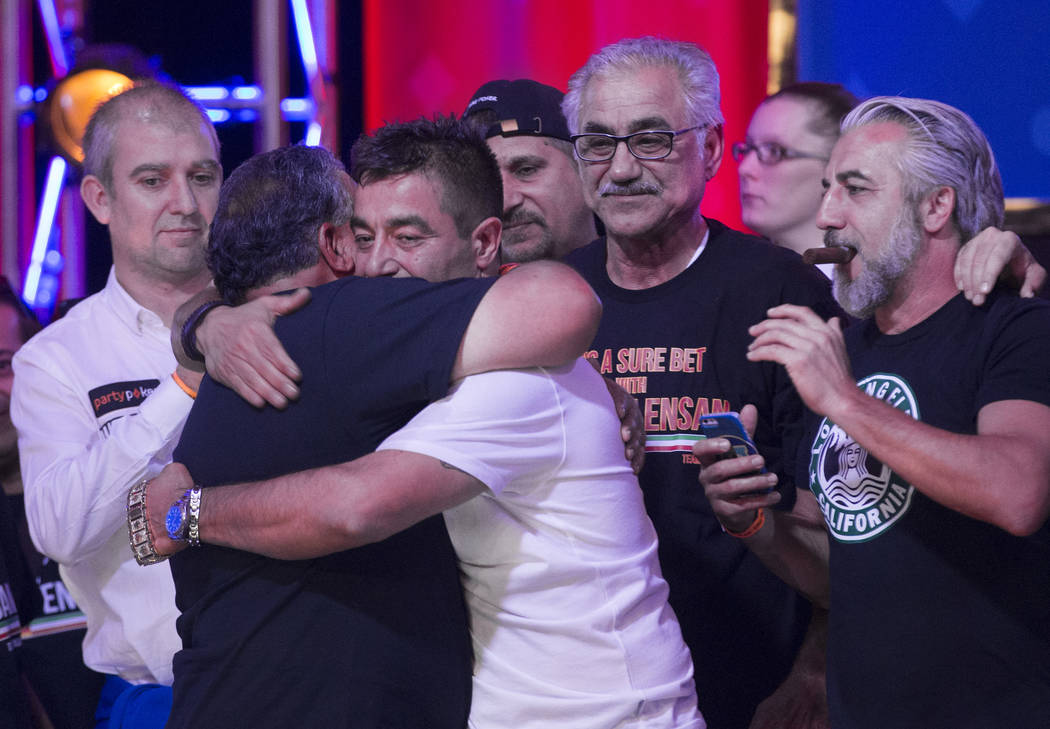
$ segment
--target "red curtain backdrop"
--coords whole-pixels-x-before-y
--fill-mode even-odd
[[[729,145],[742,138],[751,112],[766,93],[768,0],[589,0],[566,2],[562,0],[442,0],[433,3],[416,0],[363,0],[364,129],[370,131],[387,121],[404,120],[439,112],[462,112],[472,93],[486,80],[531,78],[565,90],[569,76],[598,48],[626,37],[650,35],[695,42],[710,51],[721,75],[722,107],[726,120],[726,153],[719,173],[706,189],[703,212],[740,228],[735,165],[728,152]]]

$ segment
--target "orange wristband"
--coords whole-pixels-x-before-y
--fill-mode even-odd
[[[197,395],[197,391],[192,388],[182,380],[176,372],[173,372],[171,376],[177,385],[189,396],[193,399],[196,399]]]
[[[753,522],[744,530],[740,532],[735,532],[722,525],[723,531],[730,536],[741,539],[750,537],[757,533],[764,525],[765,521],[765,516],[763,508],[758,508]]]

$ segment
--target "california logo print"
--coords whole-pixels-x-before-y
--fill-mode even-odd
[[[824,417],[813,444],[809,468],[810,487],[817,498],[830,532],[837,540],[855,542],[866,541],[887,530],[908,511],[915,489],[868,452],[836,424]],[[883,401],[919,420],[918,408],[913,392],[906,382],[893,374],[877,373],[862,379],[857,385],[868,394]]]

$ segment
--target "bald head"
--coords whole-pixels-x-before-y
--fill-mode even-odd
[[[163,125],[175,131],[201,132],[213,143],[215,156],[219,156],[219,142],[215,130],[203,108],[176,86],[155,81],[144,81],[102,103],[91,117],[83,138],[84,159],[83,166],[84,174],[96,176],[109,193],[113,194],[113,163],[117,133],[122,123],[130,121]]]

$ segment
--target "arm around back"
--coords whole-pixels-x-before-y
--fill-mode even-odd
[[[280,476],[271,480],[204,489],[200,521],[200,540],[210,544],[248,551],[279,559],[308,559],[380,541],[428,517],[466,501],[484,491],[484,485],[474,477],[426,455],[387,449],[348,462]],[[174,542],[165,535],[164,518],[170,504],[195,483],[183,465],[170,463],[148,486],[149,527],[158,553],[169,555],[186,547],[186,542]]]
[[[592,289],[572,268],[553,261],[538,261],[520,266],[501,278],[485,295],[474,314],[464,336],[452,373],[453,380],[489,370],[543,366],[555,366],[566,363],[581,355],[593,340],[601,314],[601,305]]]

